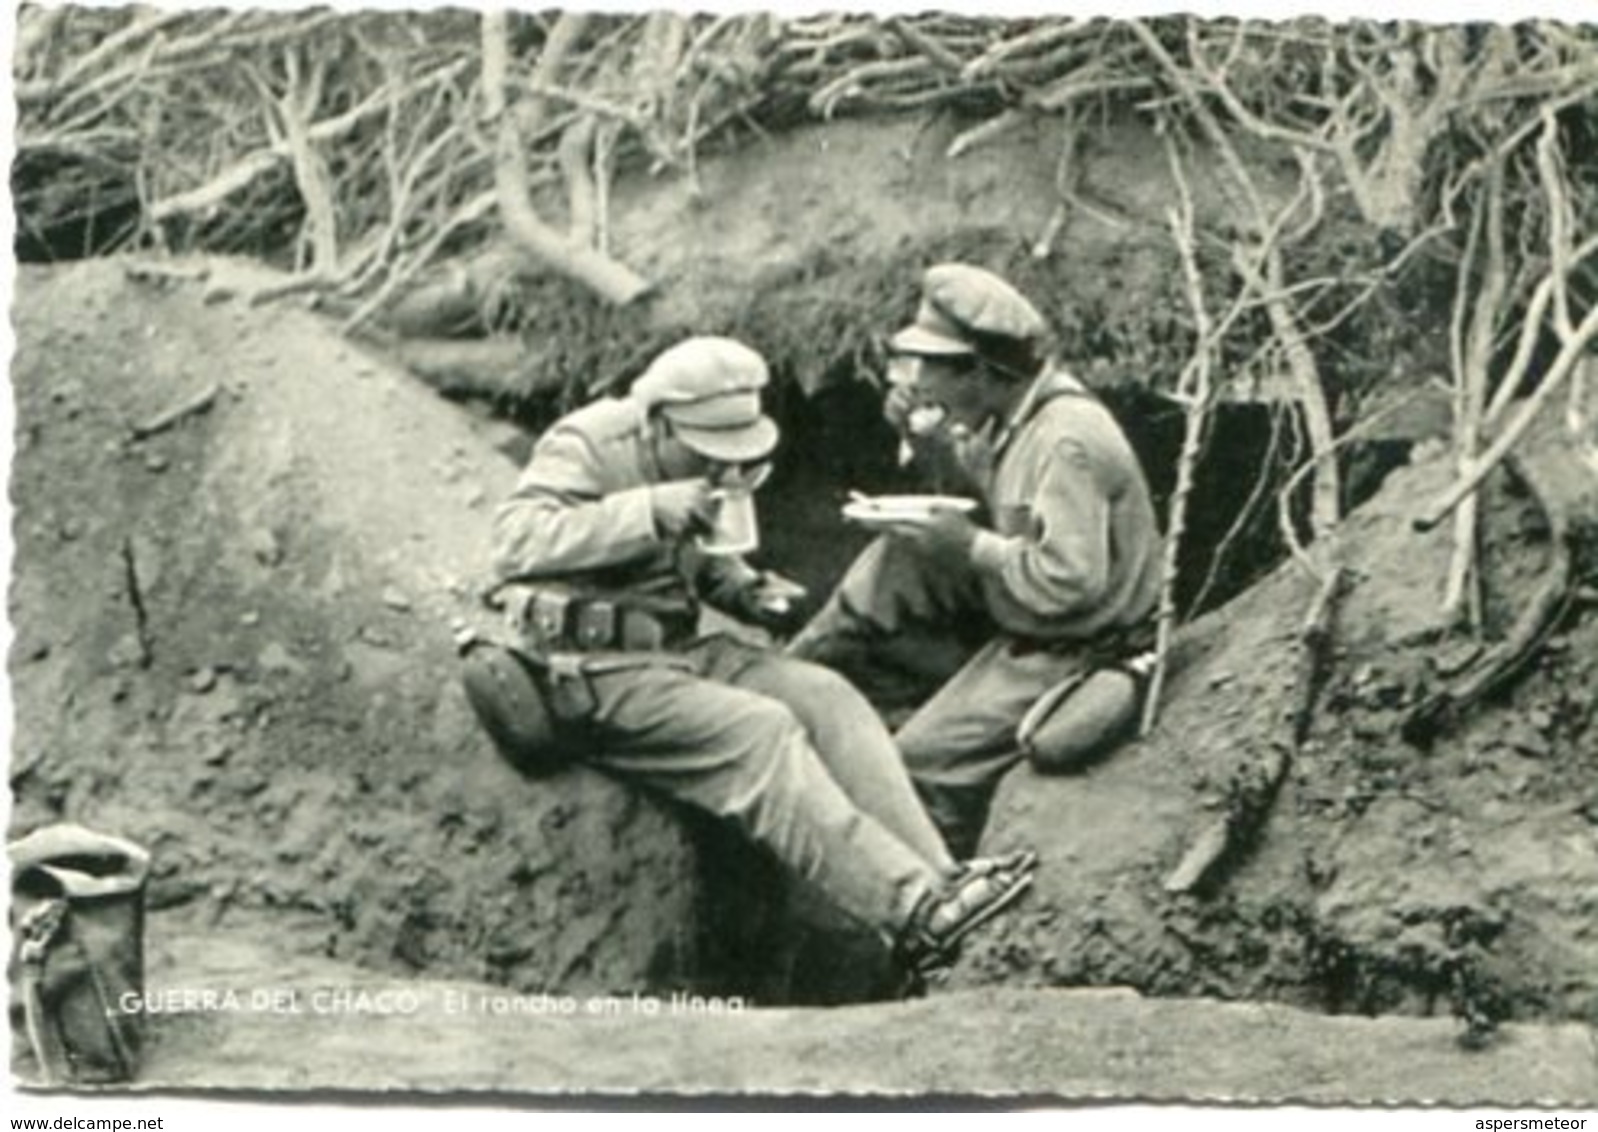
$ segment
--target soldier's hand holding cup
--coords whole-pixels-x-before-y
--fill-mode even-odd
[[[713,489],[708,479],[696,478],[656,484],[650,490],[651,511],[656,529],[661,538],[676,539],[686,537],[709,528],[714,503],[712,493]]]

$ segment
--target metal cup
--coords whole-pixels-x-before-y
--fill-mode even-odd
[[[718,488],[711,493],[710,529],[698,539],[700,551],[712,555],[734,555],[750,553],[759,547],[758,526],[753,493],[750,487],[740,485]]]

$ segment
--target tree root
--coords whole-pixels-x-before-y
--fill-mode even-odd
[[[1342,566],[1334,566],[1325,576],[1301,626],[1296,647],[1295,677],[1292,694],[1277,734],[1266,738],[1262,749],[1239,763],[1228,786],[1225,813],[1204,827],[1193,840],[1176,867],[1162,884],[1168,894],[1188,893],[1219,879],[1222,870],[1235,864],[1243,852],[1256,841],[1276,797],[1309,730],[1330,657],[1337,602],[1345,586],[1346,574]]]
[[[1578,557],[1583,545],[1576,517],[1591,508],[1591,478],[1572,447],[1552,437],[1534,446],[1534,452],[1506,455],[1507,468],[1527,489],[1547,522],[1551,554],[1539,585],[1504,639],[1485,651],[1463,674],[1425,699],[1409,712],[1400,729],[1404,741],[1423,748],[1457,724],[1474,705],[1510,684],[1530,667],[1541,647],[1572,610],[1582,576]]]

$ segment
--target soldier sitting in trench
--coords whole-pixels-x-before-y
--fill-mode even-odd
[[[720,510],[744,515],[778,440],[778,428],[759,406],[769,370],[758,353],[730,338],[702,337],[684,341],[658,355],[626,397],[602,399],[561,419],[542,436],[510,499],[499,508],[494,523],[498,573],[518,599],[516,621],[564,750],[590,766],[728,819],[852,915],[879,930],[910,971],[924,973],[950,961],[962,936],[1021,896],[1031,880],[1032,854],[957,864],[916,796],[890,736],[869,704],[838,674],[722,634],[699,634],[700,599],[749,622],[769,621],[783,613],[778,580],[704,540]]]
[[[921,705],[894,733],[907,769],[955,855],[974,852],[996,784],[1022,757],[1039,710],[1059,705],[1053,754],[1040,742],[1030,752],[1041,769],[1071,769],[1049,760],[1089,747],[1136,715],[1136,680],[1124,666],[1152,642],[1152,621],[1160,586],[1160,536],[1141,465],[1112,415],[1081,383],[1043,353],[1045,321],[1031,303],[1003,279],[967,264],[943,264],[926,271],[917,319],[891,339],[889,418],[905,427],[916,421],[925,441],[943,443],[986,510],[988,527],[953,509],[898,523],[865,549],[813,621],[789,644],[789,655],[834,667],[881,701],[896,695]],[[1094,672],[1091,694],[1076,686]]]

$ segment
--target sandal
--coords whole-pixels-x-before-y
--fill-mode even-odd
[[[954,962],[959,944],[966,936],[1017,901],[1031,885],[1037,858],[1030,850],[1023,850],[1000,858],[978,859],[964,863],[940,888],[924,895],[917,905],[900,939],[900,952],[910,969],[925,974]]]
[[[1037,853],[1029,849],[1020,849],[997,857],[981,858],[973,858],[956,866],[951,874],[951,879],[958,880],[972,873],[989,873],[997,871],[1008,871],[1016,873],[1027,873],[1035,869],[1038,861]]]

